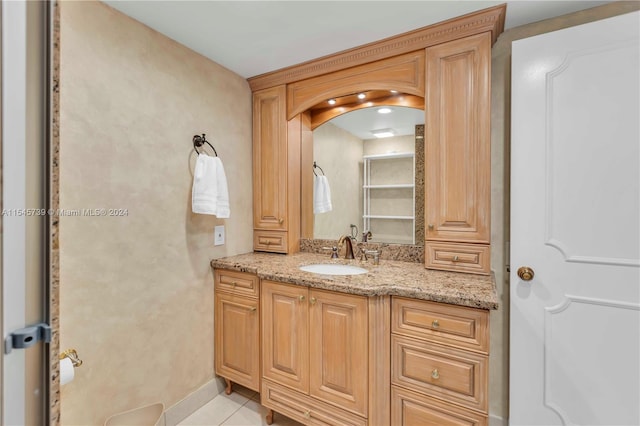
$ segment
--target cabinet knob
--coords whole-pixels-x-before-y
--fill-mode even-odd
[[[315,297],[311,297],[310,300],[310,304],[313,305],[316,303],[317,299]]]
[[[231,286],[235,288],[237,284],[237,283],[236,281],[232,281],[231,284]]]
[[[439,322],[436,318],[436,320],[433,320],[432,323],[432,327],[434,328],[438,328],[439,326]]]
[[[518,277],[525,281],[529,281],[532,280],[535,274],[533,270],[529,267],[525,266],[518,268],[517,273]]]
[[[265,243],[268,247],[271,243],[271,241],[270,240],[266,240]]]
[[[298,296],[299,301],[301,302],[305,300],[305,296],[303,295],[299,295],[301,296]]]
[[[434,369],[431,374],[431,377],[434,379],[439,379],[440,376],[438,370],[436,369]]]
[[[454,255],[453,259],[452,260],[453,262],[457,262],[459,261],[459,257],[458,255]]]
[[[305,411],[303,415],[305,418],[306,419],[310,419],[311,415],[310,410],[306,410],[308,411]]]
[[[278,221],[279,224],[283,224],[284,220],[283,218],[280,218]]]
[[[428,228],[429,230],[433,230],[434,229],[434,225],[432,224],[428,224]]]
[[[252,307],[248,310],[250,310],[250,312],[255,312],[257,309],[257,307]]]

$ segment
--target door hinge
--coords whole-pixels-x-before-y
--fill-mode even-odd
[[[14,349],[25,349],[35,345],[38,341],[43,341],[47,343],[51,342],[51,327],[45,323],[41,323],[16,330],[8,335],[5,339],[4,354],[9,354]]]

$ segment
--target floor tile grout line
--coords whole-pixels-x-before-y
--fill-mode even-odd
[[[218,426],[222,426],[227,421],[241,409],[242,409],[251,398],[248,398],[244,395],[240,393],[236,392],[236,393],[244,398],[247,398],[247,401],[246,401],[241,405],[232,413],[227,417],[220,423],[219,422]],[[221,393],[217,396],[223,397]]]

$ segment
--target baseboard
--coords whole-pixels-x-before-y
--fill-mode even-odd
[[[224,381],[220,378],[215,378],[210,381],[183,399],[167,409],[164,414],[164,423],[159,423],[160,426],[175,426],[210,401],[224,390],[225,386]]]
[[[489,417],[489,426],[508,426],[508,421],[505,419],[501,417],[494,415],[490,414]]]

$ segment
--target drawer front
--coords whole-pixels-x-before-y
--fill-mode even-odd
[[[259,294],[259,278],[255,275],[248,273],[239,272],[220,269],[216,269],[214,273],[215,290],[234,294],[257,298]]]
[[[434,397],[475,409],[486,413],[487,409],[488,360],[486,356],[445,347],[394,335],[392,339],[392,383]]]
[[[254,230],[254,250],[261,251],[283,253],[287,253],[287,232],[275,231]]]
[[[261,401],[262,405],[273,410],[277,413],[281,413],[297,421],[307,425],[334,425],[357,426],[366,426],[366,419],[321,402],[301,393],[294,391],[282,386],[272,383],[267,380],[263,380],[262,384]]]
[[[391,393],[391,424],[395,426],[417,426],[432,425],[455,426],[485,426],[489,423],[485,415],[431,398],[398,387],[392,386]]]
[[[489,312],[485,310],[398,297],[393,297],[392,308],[392,332],[403,335],[431,341],[448,346],[452,346],[488,354],[489,350]]]
[[[490,249],[488,245],[472,244],[446,243],[426,241],[425,246],[425,266],[430,269],[435,269],[488,275],[490,272]]]

